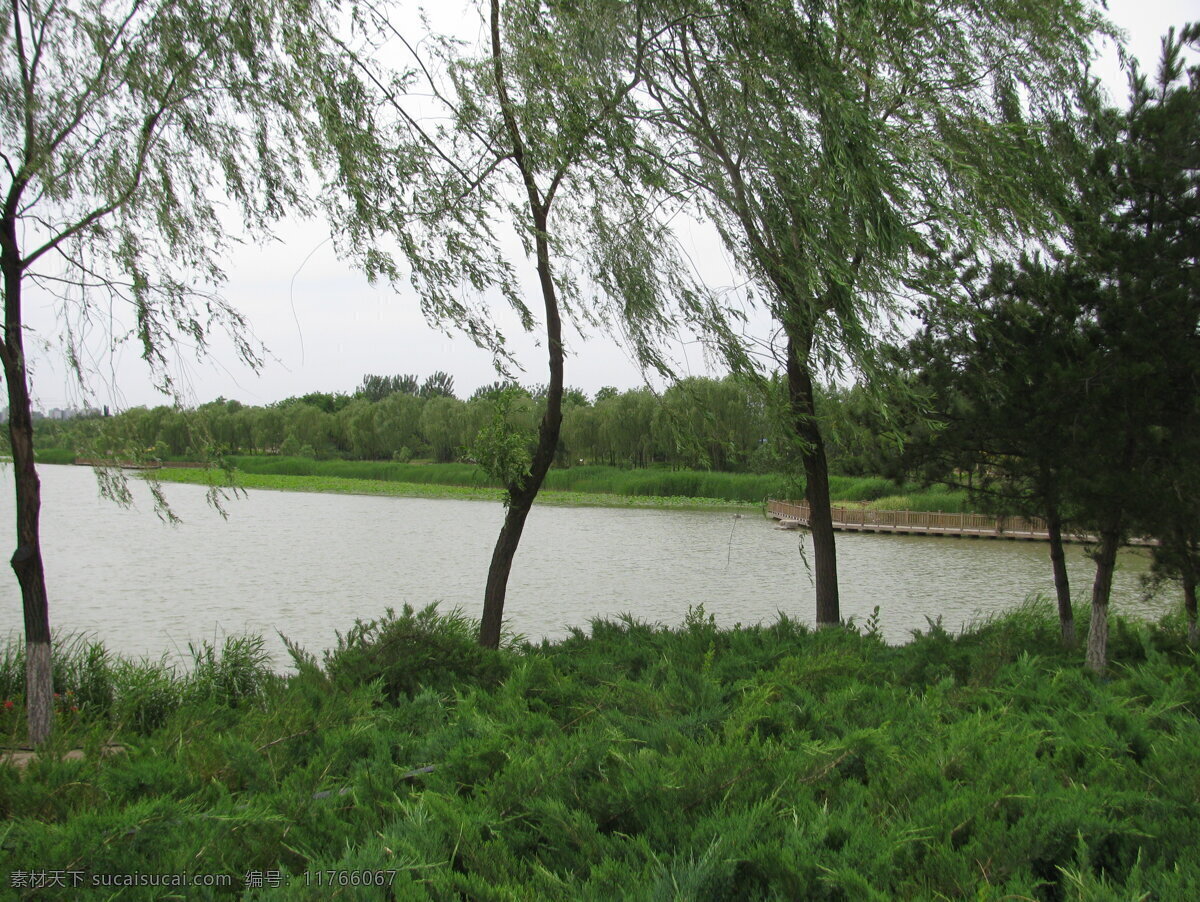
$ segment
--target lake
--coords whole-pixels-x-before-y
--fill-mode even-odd
[[[84,467],[43,466],[43,543],[53,629],[94,633],[115,651],[137,656],[185,653],[188,641],[247,632],[264,636],[280,664],[286,660],[278,632],[316,654],[335,643],[335,632],[402,604],[456,606],[477,618],[490,554],[504,513],[496,502],[256,491],[227,503],[227,521],[208,505],[202,487],[166,484],[166,495],[183,524],[168,526],[156,517],[147,487],[132,477],[136,507],[127,510],[99,497],[94,474]],[[534,507],[515,561],[505,613],[509,628],[532,639],[562,637],[570,627],[626,613],[645,621],[679,625],[691,605],[703,604],[722,626],[770,621],[779,613],[812,623],[815,595],[800,549],[808,541],[804,533],[777,530],[765,517],[724,512]],[[878,604],[884,638],[898,643],[939,615],[949,630],[1012,607],[1033,593],[1054,592],[1046,548],[1042,543],[843,533],[837,539],[843,616],[863,622]],[[1156,618],[1178,603],[1178,593],[1143,600],[1140,579],[1148,565],[1146,551],[1123,551],[1114,587],[1113,610]],[[1093,567],[1079,546],[1069,547],[1067,564],[1078,604],[1088,598]],[[0,632],[21,632],[21,603],[15,578],[7,568],[3,576],[4,614]],[[0,548],[15,548],[11,469],[4,467],[0,492],[0,521],[7,525]]]

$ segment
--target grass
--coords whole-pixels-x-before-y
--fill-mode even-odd
[[[77,723],[102,724],[114,733],[145,734],[159,728],[180,705],[210,702],[232,707],[264,691],[269,684],[280,679],[273,670],[261,636],[228,636],[220,647],[206,641],[188,646],[190,663],[185,666],[168,663],[166,659],[133,661],[112,656],[100,641],[86,634],[65,634],[56,633],[53,651],[56,714],[69,732]],[[16,706],[7,706],[24,695],[24,644],[11,636],[0,648],[0,703],[5,704],[4,743],[10,747],[21,745],[23,721]]]
[[[35,449],[35,459],[37,463],[52,464],[73,464],[76,458],[75,451],[68,449],[61,449],[52,448],[48,449]]]
[[[261,474],[238,471],[235,477],[236,485],[242,488],[267,489],[275,490],[499,501],[503,499],[503,490],[496,488],[430,483],[392,482],[370,479],[324,476]],[[739,510],[758,509],[759,505],[711,498],[640,496],[624,496],[576,491],[543,490],[538,496],[539,503],[548,505],[713,510]],[[153,477],[164,482],[206,485],[222,484],[224,472],[184,469],[153,470]]]
[[[50,749],[23,773],[0,766],[0,812],[6,820],[0,852],[6,869],[62,869],[83,874],[230,874],[232,887],[194,892],[195,898],[502,899],[980,899],[1089,900],[1197,898],[1200,873],[1193,839],[1200,834],[1200,666],[1184,647],[1178,618],[1155,626],[1115,620],[1111,646],[1117,664],[1103,681],[1084,674],[1078,655],[1060,652],[1050,607],[1039,602],[952,636],[935,623],[901,648],[849,630],[812,631],[785,617],[765,626],[720,631],[700,607],[671,629],[628,618],[595,622],[561,642],[483,650],[473,645],[474,623],[460,614],[406,609],[350,628],[321,660],[295,649],[296,673],[283,678],[226,679],[215,674],[255,672],[253,657],[212,649],[186,674],[106,658],[115,683],[123,666],[149,667],[140,684],[173,692],[179,701],[143,721],[91,707],[63,728]],[[279,881],[279,889],[246,889],[247,873]],[[30,898],[79,898],[78,891],[47,888]],[[127,752],[104,757],[95,750],[114,736]],[[162,898],[162,890],[132,888],[121,898]],[[389,883],[392,891],[351,885],[349,877]],[[61,757],[70,745],[91,750],[82,761]],[[328,873],[345,885],[315,886],[314,875]]]
[[[623,469],[606,466],[582,466],[549,471],[539,502],[560,505],[698,508],[731,505],[759,505],[766,497],[785,497],[803,492],[782,476],[665,469]],[[459,497],[498,500],[503,496],[498,483],[473,464],[409,464],[369,461],[316,461],[311,459],[267,456],[240,456],[227,459],[238,471],[238,483],[249,488],[401,495],[420,497]],[[906,509],[955,512],[966,510],[966,494],[940,488],[902,487],[907,494],[896,497],[897,484],[884,478],[833,476],[830,481],[835,503],[863,503],[880,510],[899,503],[914,505]],[[209,484],[209,477],[176,470],[162,470],[157,475],[165,481]]]
[[[707,498],[717,500],[759,503],[783,485],[779,476],[664,469],[624,469],[606,466],[579,466],[563,469],[552,469],[547,475],[544,490],[632,496]],[[229,462],[246,474],[317,476],[418,484],[454,485],[479,488],[501,488],[500,483],[474,464],[408,464],[373,461],[318,461],[302,458],[262,456],[229,457]]]
[[[781,475],[657,469],[627,469],[605,466],[580,466],[550,471],[539,499],[543,503],[563,505],[707,508],[718,502],[761,504],[766,497],[783,498],[801,496],[804,487]],[[249,488],[365,494],[390,494],[414,497],[452,497],[497,500],[502,497],[501,486],[474,464],[407,464],[383,461],[312,460],[308,458],[249,455],[226,458],[239,472],[239,484]],[[830,476],[831,493],[835,504],[862,504],[873,509],[969,512],[966,493],[939,486],[901,485],[882,477],[851,477]],[[39,463],[73,464],[75,453],[55,448],[37,451]],[[178,470],[162,470],[158,476],[165,481],[210,484],[208,477],[194,477]]]

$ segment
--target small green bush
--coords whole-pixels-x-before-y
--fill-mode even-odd
[[[399,614],[389,607],[383,617],[368,621],[359,620],[344,634],[338,634],[336,647],[325,653],[325,668],[335,685],[350,688],[380,681],[386,698],[393,703],[411,697],[424,688],[442,692],[465,691],[470,688],[494,686],[508,674],[508,659],[502,653],[478,646],[476,624],[457,610],[440,614],[435,604],[418,611],[406,604]]]

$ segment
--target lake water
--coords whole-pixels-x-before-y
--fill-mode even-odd
[[[166,485],[167,496],[183,524],[169,527],[156,518],[147,488],[132,478],[136,507],[127,510],[99,497],[93,472],[83,467],[44,466],[43,477],[43,545],[53,629],[94,633],[116,652],[154,656],[184,652],[189,641],[245,632],[264,635],[281,663],[285,660],[277,632],[316,653],[334,644],[336,631],[405,603],[420,607],[435,601],[478,617],[488,561],[504,513],[499,503],[256,491],[228,503],[228,521],[207,505],[202,487]],[[563,636],[570,627],[628,612],[640,620],[677,625],[692,605],[701,604],[723,625],[773,620],[778,611],[811,623],[815,606],[812,584],[799,550],[806,538],[755,514],[615,509],[534,507],[515,562],[505,611],[509,629],[532,638]],[[1045,544],[845,533],[838,538],[842,615],[864,621],[878,604],[885,638],[897,643],[938,615],[949,629],[1016,605],[1031,593],[1054,591]],[[1144,550],[1123,552],[1114,588],[1114,610],[1156,617],[1179,602],[1176,593],[1144,601],[1139,578],[1148,566]],[[22,629],[20,596],[14,575],[4,568],[1,634]],[[1067,550],[1075,598],[1082,604],[1090,588],[1092,564],[1077,545]],[[14,516],[10,468],[0,472],[0,523],[12,531]],[[0,550],[15,547],[13,532],[0,533]]]

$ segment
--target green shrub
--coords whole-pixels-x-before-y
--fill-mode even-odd
[[[1158,625],[1112,622],[1120,656],[1104,679],[1083,671],[1080,653],[1060,650],[1054,609],[1042,598],[951,635],[934,621],[904,646],[891,646],[848,629],[813,630],[783,615],[770,624],[723,629],[699,606],[674,626],[650,625],[627,616],[574,631],[565,640],[485,652],[474,645],[474,624],[460,614],[407,609],[352,628],[321,666],[297,649],[298,673],[256,686],[260,665],[255,642],[199,649],[190,675],[151,663],[112,662],[116,711],[141,710],[140,734],[118,724],[125,752],[102,758],[95,751],[112,729],[67,735],[23,773],[0,766],[4,859],[100,873],[212,873],[243,874],[279,871],[287,898],[383,898],[386,889],[305,885],[304,873],[395,871],[394,898],[715,899],[1189,899],[1200,887],[1195,837],[1200,829],[1200,667],[1171,644],[1183,628],[1177,616]],[[173,686],[182,700],[166,719],[150,701]],[[57,753],[76,744],[89,751],[86,760],[67,760]],[[232,689],[196,694],[198,684]]]
[[[389,607],[383,617],[368,621],[358,620],[346,634],[338,634],[336,647],[325,653],[325,668],[335,685],[348,688],[381,681],[385,697],[392,702],[415,695],[422,687],[443,692],[463,691],[476,686],[493,686],[502,680],[508,671],[507,657],[501,653],[478,645],[476,624],[457,610],[441,614],[434,603],[418,612],[406,604],[399,614]]]

